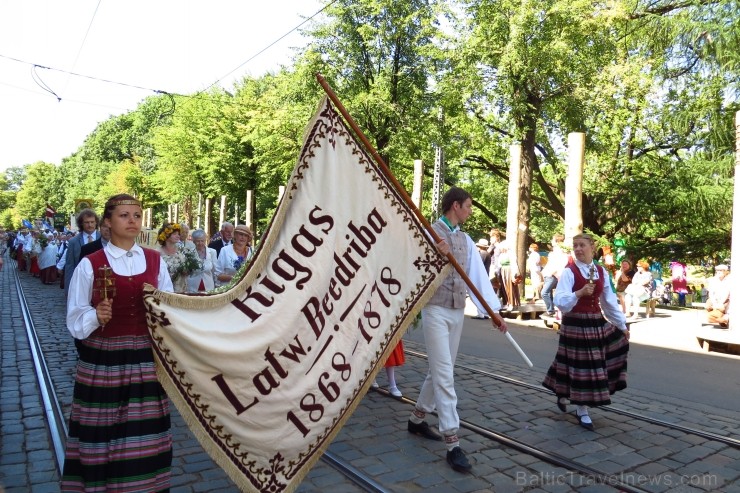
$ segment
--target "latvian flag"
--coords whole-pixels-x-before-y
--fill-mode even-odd
[[[46,206],[46,217],[53,217],[56,212],[54,208],[47,203]]]

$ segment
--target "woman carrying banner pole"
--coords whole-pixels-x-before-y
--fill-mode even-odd
[[[151,338],[148,331],[142,288],[146,282],[163,291],[172,291],[173,286],[165,263],[156,251],[142,248],[135,243],[142,226],[142,204],[131,195],[121,194],[111,197],[106,203],[102,222],[111,228],[111,239],[104,248],[82,259],[75,270],[70,282],[67,306],[67,327],[75,339],[79,355],[75,378],[74,393],[61,487],[61,491],[126,491],[149,492],[169,490],[172,454],[172,441],[168,398],[156,377]]]
[[[440,441],[443,436],[447,449],[447,461],[454,470],[467,473],[472,467],[460,446],[457,434],[459,427],[459,417],[457,411],[457,398],[454,386],[454,366],[465,318],[466,284],[459,272],[452,270],[422,310],[422,327],[428,355],[429,370],[408,423],[408,431],[426,438]],[[505,333],[507,329],[506,323],[498,313],[501,307],[500,302],[493,289],[474,242],[468,235],[460,230],[460,225],[472,214],[472,196],[466,191],[457,187],[451,187],[442,198],[442,216],[431,226],[442,240],[436,247],[444,254],[451,253],[484,298],[488,306],[493,326]],[[440,435],[426,423],[426,414],[436,410],[438,415]],[[481,312],[485,311],[483,306],[472,292],[471,298]]]

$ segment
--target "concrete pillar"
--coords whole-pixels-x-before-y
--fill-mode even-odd
[[[729,328],[735,332],[736,339],[740,330],[740,321],[737,320],[740,315],[740,299],[737,294],[740,293],[740,110],[735,115],[736,147],[734,177],[734,188],[733,205],[732,226],[730,272],[730,279],[731,283],[730,292],[735,294],[736,299],[731,298],[729,314],[730,315]]]
[[[510,146],[509,180],[507,206],[507,217],[506,237],[509,247],[509,251],[514,253],[519,252],[518,238],[519,224],[518,216],[520,196],[519,190],[521,179],[521,169],[522,149],[521,144],[517,143]]]
[[[246,197],[245,210],[246,212],[245,223],[255,235],[255,215],[254,190],[246,190]]]
[[[219,226],[225,222],[226,220],[226,215],[227,199],[226,195],[222,195],[221,198],[221,205],[219,219]]]
[[[414,160],[414,173],[413,180],[412,201],[416,206],[417,208],[421,210],[423,191],[423,174],[424,162],[421,160]]]
[[[209,241],[213,234],[212,225],[212,198],[205,198],[204,226],[204,230]]]
[[[202,193],[198,193],[198,202],[196,216],[196,229],[201,229],[202,225],[201,218],[203,203],[203,197]]]
[[[568,135],[568,143],[569,163],[565,186],[565,217],[564,226],[565,244],[572,245],[572,241],[574,236],[583,232],[582,203],[582,188],[585,152],[585,133],[573,132]]]

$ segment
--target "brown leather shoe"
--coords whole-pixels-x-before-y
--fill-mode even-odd
[[[409,420],[408,423],[408,432],[432,440],[437,441],[441,441],[443,436],[434,430],[424,421],[418,424],[414,423]]]

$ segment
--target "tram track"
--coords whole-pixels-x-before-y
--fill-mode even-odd
[[[15,265],[7,265],[13,272],[16,290],[20,306],[36,378],[43,407],[43,412],[53,450],[54,460],[60,477],[63,469],[66,438],[68,433],[67,424],[62,406],[54,388],[54,383],[45,357],[43,348],[33,318],[32,312],[27,301],[17,269]],[[373,493],[389,493],[389,490],[369,476],[353,466],[337,454],[326,451],[320,459],[364,492]]]
[[[699,437],[718,442],[740,450],[740,439],[690,427],[676,424],[668,421],[612,406],[601,406],[600,409],[606,410],[617,414],[623,416],[636,419],[672,430],[694,435]],[[488,371],[466,365],[456,364],[455,367],[463,370],[490,378],[494,380],[504,382],[515,386],[527,388],[547,395],[552,396],[551,392],[540,385],[533,384],[510,377],[493,373]],[[420,358],[427,359],[427,354],[420,352],[406,349],[404,353]]]
[[[26,299],[16,266],[12,265],[16,289],[20,304],[25,330],[27,336],[35,373],[38,384],[44,410],[44,415],[48,428],[57,467],[60,474],[63,468],[67,429],[66,423],[63,412],[56,394],[43,351],[37,333],[29,306]]]
[[[488,440],[498,443],[503,454],[513,454],[532,457],[532,463],[537,465],[530,468],[526,465],[529,461],[516,462],[516,471],[525,471],[533,477],[537,471],[549,471],[551,465],[555,475],[566,470],[576,478],[566,491],[578,490],[577,485],[602,484],[617,491],[640,493],[653,490],[641,488],[639,484],[635,484],[629,479],[620,482],[620,472],[614,473],[611,469],[609,473],[592,463],[581,463],[566,454],[572,453],[571,443],[578,443],[579,440],[564,443],[569,449],[563,449],[564,454],[553,453],[562,449],[548,450],[545,443],[533,443],[522,438],[525,423],[521,422],[522,426],[514,427],[514,437],[505,428],[507,424],[510,430],[513,420],[509,420],[505,423],[498,421],[499,409],[494,405],[495,413],[488,410],[481,410],[481,419],[468,415],[467,419],[461,420],[461,427],[482,438],[474,441],[484,444],[483,450],[493,450],[498,447],[487,444]],[[55,379],[57,384],[57,393],[52,383],[40,385],[48,390],[39,392],[48,394],[48,404],[44,401],[43,408],[56,417],[49,417],[50,429],[54,428],[61,441],[66,435],[66,424],[59,401],[60,397],[65,402],[71,399],[70,374],[69,367],[60,370],[54,358],[70,361],[69,351],[75,352],[67,333],[61,334],[57,324],[55,335],[36,335],[36,327],[47,333],[47,324],[40,323],[38,305],[35,310],[30,310],[23,294],[22,285],[16,272],[15,282],[18,289],[19,297],[23,297],[23,319],[27,326],[26,331],[29,335],[29,345],[35,347],[40,366],[48,366],[46,362],[51,362],[51,368],[36,371],[39,381]],[[330,448],[322,457],[316,469],[325,470],[324,474],[328,473],[337,478],[342,477],[342,482],[348,486],[347,491],[364,491],[373,492],[396,491],[415,491],[412,483],[408,483],[412,489],[407,490],[405,486],[390,482],[386,476],[379,476],[378,462],[370,469],[366,460],[355,461],[358,456],[354,446],[361,447],[360,443],[355,443],[354,436],[350,433],[349,437],[334,450]],[[525,389],[524,394],[531,395],[535,392],[547,394],[546,390],[536,385],[513,378],[504,374],[498,374],[476,366],[476,359],[462,358],[466,364],[457,363],[456,369],[463,372],[464,377],[483,382],[483,388],[491,389],[484,383],[488,379]],[[614,409],[610,406],[602,408],[611,412],[621,412],[623,416],[640,419],[645,418],[644,422],[653,425],[665,426],[679,434],[693,433],[707,440],[714,440],[733,448],[738,448],[737,440],[731,437],[725,437],[709,432],[670,423],[629,411]],[[422,360],[413,361],[417,358],[426,358],[424,353],[410,349],[408,344],[406,354],[411,358],[409,370],[413,367],[415,372],[413,376],[408,372],[409,380],[423,378]],[[473,477],[486,481],[491,481],[486,475],[486,468],[473,469]],[[60,470],[63,458],[63,441],[54,446],[57,456]],[[428,449],[433,458],[438,452],[434,443],[422,443],[418,444]],[[424,468],[427,462],[419,460],[417,473],[428,474]],[[496,403],[497,393],[486,390],[484,394]],[[396,431],[402,427],[401,432],[406,435],[404,420],[393,426]],[[400,400],[404,405],[412,405],[416,402],[405,397]],[[542,439],[542,435],[538,437],[534,425],[529,435],[536,439]],[[381,389],[378,395],[384,396],[376,403],[384,400],[388,393]],[[51,351],[51,355],[44,358],[44,352],[41,347]],[[538,479],[544,485],[550,484],[548,478]],[[568,479],[572,476],[557,476],[553,481],[561,481],[562,477]],[[477,464],[483,465],[481,456],[476,454]],[[412,452],[405,452],[401,444],[400,457]],[[57,287],[56,291],[49,291],[49,297],[60,292]],[[370,413],[360,420],[379,415]],[[554,422],[548,415],[543,421]],[[309,491],[317,491],[306,485]],[[347,455],[356,459],[345,459]],[[23,282],[28,287],[28,283],[24,278]],[[34,315],[38,319],[34,325]],[[370,403],[370,409],[376,408]],[[65,409],[69,414],[69,405]],[[299,487],[298,491],[303,491],[303,487]],[[508,390],[508,396],[513,393]],[[502,423],[502,428],[496,423]],[[443,466],[443,472],[448,469]],[[395,402],[400,399],[392,398]],[[554,420],[560,419],[555,415]],[[177,442],[174,447],[179,448]],[[424,449],[417,449],[422,453]],[[11,268],[11,264],[5,266]],[[506,433],[500,433],[500,429]],[[337,441],[342,442],[341,438]]]
[[[586,477],[598,483],[607,484],[616,488],[621,492],[630,493],[648,493],[648,490],[636,487],[620,480],[613,474],[601,471],[577,462],[560,455],[540,449],[503,433],[498,432],[488,427],[476,424],[469,420],[460,418],[460,426],[479,435],[513,449],[531,456],[548,463]],[[376,387],[374,391],[387,397],[404,402],[413,406],[417,404],[415,400],[405,397],[398,398],[391,395],[386,389]]]
[[[617,473],[602,471],[582,463],[532,445],[524,441],[476,423],[468,419],[460,418],[460,426],[478,435],[499,443],[504,446],[526,454],[548,463],[586,477],[591,481],[604,484],[616,488],[619,492],[642,493],[649,491],[620,478],[630,478],[633,473],[629,470],[624,470]],[[611,406],[603,406],[602,409],[618,415],[639,420],[647,424],[659,426],[672,431],[705,439],[736,449],[740,449],[740,439],[682,425]],[[511,385],[524,388],[545,394],[551,393],[540,386],[467,365],[456,363],[455,368]],[[405,396],[400,398],[392,396],[387,389],[379,387],[372,390],[377,393],[391,399],[414,406],[416,401]],[[426,354],[409,348],[407,344],[405,351],[406,356],[428,359]]]

